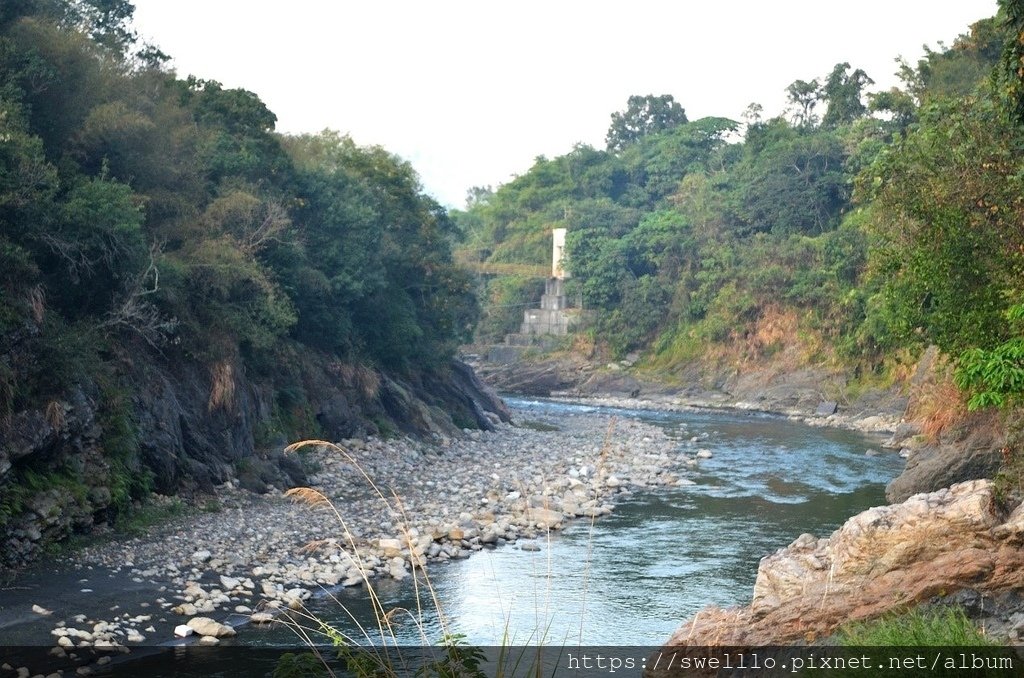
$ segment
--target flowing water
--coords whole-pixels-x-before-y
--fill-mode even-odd
[[[418,599],[410,582],[381,581],[374,584],[385,609],[404,608],[393,617],[399,643],[438,643],[444,632],[464,634],[468,642],[485,645],[506,644],[659,645],[685,620],[706,605],[728,606],[749,602],[759,560],[806,532],[824,537],[855,513],[884,502],[884,485],[901,470],[904,461],[890,451],[879,453],[878,439],[847,431],[812,427],[765,414],[697,411],[679,413],[623,410],[550,402],[509,399],[515,407],[549,416],[564,412],[596,412],[639,418],[662,426],[685,447],[694,436],[715,455],[691,474],[694,486],[651,489],[618,502],[614,514],[596,521],[580,520],[550,538],[537,553],[510,546],[479,552],[468,559],[430,569],[430,581],[448,623],[442,626],[429,594],[421,589]],[[382,642],[365,591],[348,589],[313,605],[315,613],[361,643]],[[280,628],[241,635],[245,643],[295,643],[294,636]]]

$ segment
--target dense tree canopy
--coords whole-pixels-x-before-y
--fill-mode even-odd
[[[894,357],[933,342],[955,358],[967,350],[975,367],[962,382],[996,403],[981,376],[1006,367],[1021,322],[1007,319],[1021,303],[1023,196],[1021,124],[1010,120],[1020,100],[1015,89],[1024,79],[1016,63],[1022,12],[1008,0],[1000,16],[979,21],[949,47],[928,51],[914,67],[901,61],[902,87],[869,94],[870,75],[848,63],[839,63],[827,74],[790,84],[788,117],[765,117],[760,106],[751,105],[741,140],[737,123],[715,117],[690,122],[671,97],[631,96],[627,110],[614,114],[606,154],[584,146],[561,158],[539,160],[532,170],[454,216],[481,257],[513,262],[544,262],[550,228],[567,227],[571,290],[594,314],[590,327],[596,341],[613,355],[645,349],[652,365],[670,366],[720,350],[754,355],[771,349],[764,328],[793,317],[806,342],[860,368],[881,369]],[[494,310],[527,297],[528,280],[489,281],[480,336],[493,339],[515,329],[517,315]]]
[[[665,94],[658,96],[651,95],[641,96],[631,96],[628,101],[626,110],[611,114],[612,121],[606,137],[608,151],[620,151],[648,135],[672,129],[687,122],[685,112],[681,105],[675,101],[673,95]]]
[[[378,148],[365,148],[332,132],[289,139],[275,132],[276,117],[254,92],[226,88],[215,80],[177,79],[129,29],[133,6],[126,0],[25,0],[0,3],[0,292],[0,419],[89,377],[123,347],[136,347],[168,360],[242,361],[253,375],[282,373],[281,358],[296,343],[348,360],[403,373],[442,366],[473,327],[477,310],[469,277],[452,261],[451,246],[458,233],[446,212],[425,195],[410,164]]]

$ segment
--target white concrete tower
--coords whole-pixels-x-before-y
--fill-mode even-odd
[[[567,228],[555,228],[552,230],[553,240],[552,267],[552,273],[551,277],[559,280],[563,280],[570,277],[563,267],[565,244]]]

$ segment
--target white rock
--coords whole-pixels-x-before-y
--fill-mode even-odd
[[[236,632],[231,626],[220,623],[208,617],[194,617],[188,621],[187,626],[193,629],[197,634],[205,636],[224,637],[236,636]]]
[[[199,644],[205,646],[213,646],[218,645],[220,641],[219,638],[212,636],[205,635],[199,640]]]
[[[391,538],[383,538],[378,540],[378,545],[385,558],[391,558],[400,555],[402,550],[402,543],[400,540]]]
[[[74,646],[74,643],[69,636],[60,636],[57,640],[58,645],[64,648],[69,648]]]
[[[526,518],[528,522],[535,524],[541,527],[553,527],[563,522],[564,518],[563,514],[559,511],[545,508],[531,508],[526,511]]]
[[[205,562],[211,559],[212,553],[208,550],[198,550],[192,554],[191,559],[193,562],[200,563]]]
[[[250,615],[250,620],[252,623],[259,624],[269,623],[274,621],[274,615],[268,612],[255,612]]]
[[[695,454],[696,458],[701,459],[709,459],[713,457],[713,455],[711,451],[707,449],[701,449]]]
[[[191,636],[195,632],[194,629],[187,625],[183,624],[177,625],[174,629],[174,635],[177,637],[183,638]]]
[[[52,615],[52,610],[48,610],[36,604],[32,604],[32,611],[37,614],[44,616]]]
[[[226,591],[230,591],[236,588],[241,584],[240,580],[229,576],[221,575],[220,580],[222,586]]]

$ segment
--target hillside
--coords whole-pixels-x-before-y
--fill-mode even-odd
[[[478,311],[470,276],[452,261],[455,227],[441,206],[424,194],[412,166],[379,147],[363,147],[333,132],[289,138],[275,132],[276,117],[254,93],[195,78],[181,79],[165,67],[167,55],[138,41],[130,29],[132,5],[126,1],[28,0],[0,4],[0,542],[3,564],[16,564],[67,534],[120,523],[152,493],[203,491],[234,478],[253,491],[302,481],[302,466],[278,453],[283,443],[302,438],[453,434],[464,428],[488,428],[508,413],[453,356],[471,330]]]
[[[947,409],[1013,406],[1024,385],[1020,332],[1021,307],[1020,273],[1024,259],[1021,85],[1018,36],[1022,23],[1019,3],[1005,2],[999,16],[978,21],[948,47],[928,51],[916,65],[900,61],[901,87],[874,92],[870,75],[846,62],[810,80],[796,79],[787,89],[789,109],[773,118],[752,103],[740,122],[716,117],[691,120],[672,95],[633,96],[612,118],[605,150],[582,145],[555,159],[540,157],[526,173],[498,189],[475,188],[465,209],[452,214],[468,239],[456,254],[486,273],[489,265],[535,265],[549,258],[551,228],[567,228],[568,298],[591,312],[589,322],[559,350],[597,367],[623,360],[636,380],[710,389],[748,373],[797,374],[807,369],[825,377],[820,399],[845,401],[868,389],[905,387],[924,349],[936,345],[943,355],[940,386],[960,395],[946,401]],[[537,304],[540,282],[529,274],[505,275],[484,275],[477,343],[494,345],[519,326],[523,308]]]

